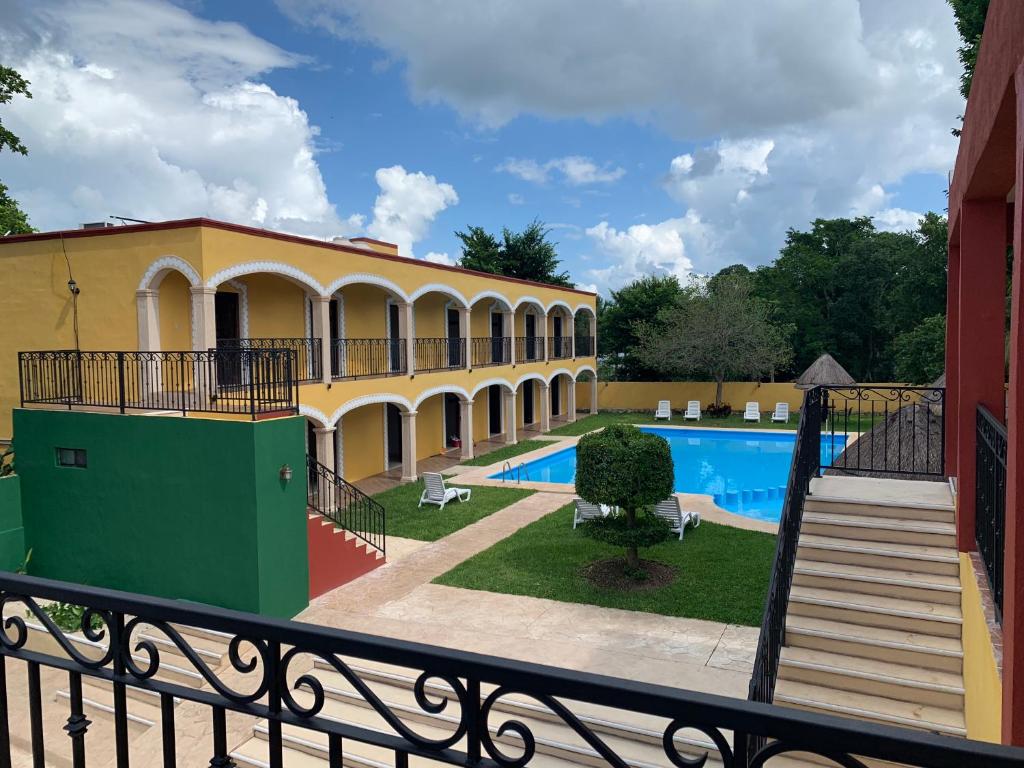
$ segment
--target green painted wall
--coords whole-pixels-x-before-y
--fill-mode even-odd
[[[20,480],[19,475],[12,475],[0,479],[0,570],[15,571],[23,565],[25,557],[25,540],[22,522]]]
[[[301,417],[252,422],[209,419],[18,409],[13,414],[26,543],[33,553],[29,569],[31,574],[291,618],[308,604],[308,572],[305,499],[305,426]],[[57,466],[56,447],[86,449],[88,466],[83,469]],[[278,471],[287,463],[295,474],[289,483],[281,482]]]

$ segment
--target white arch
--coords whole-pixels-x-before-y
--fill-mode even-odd
[[[551,302],[545,309],[546,314],[550,314],[553,308],[564,308],[572,317],[573,313],[573,309],[568,303],[562,300],[556,299]]]
[[[581,304],[576,307],[574,314],[578,314],[582,312],[588,313],[592,318],[596,319],[596,312],[594,308],[585,304]]]
[[[518,299],[513,306],[513,310],[518,310],[519,307],[524,304],[533,304],[543,312],[546,311],[543,303],[538,298],[531,296],[525,296]]]
[[[202,283],[201,278],[191,264],[177,256],[165,256],[156,260],[149,266],[139,282],[138,290],[157,289],[168,272],[176,271],[182,274],[189,282],[192,287],[199,287]]]
[[[480,391],[493,385],[501,385],[507,388],[514,393],[516,388],[512,383],[505,379],[499,378],[493,378],[491,379],[487,379],[481,382],[474,388],[470,394],[470,397],[475,399],[476,396]]]
[[[320,410],[310,406],[301,404],[299,406],[299,414],[318,422],[320,427],[326,427],[333,426],[333,422]]]
[[[445,294],[452,298],[464,308],[471,307],[465,297],[456,289],[444,284],[436,283],[432,283],[420,287],[409,296],[409,301],[414,301],[424,295],[431,292],[437,292]]]
[[[486,298],[492,298],[504,304],[507,309],[512,310],[512,304],[507,297],[497,291],[489,290],[485,290],[478,293],[469,300],[469,305],[473,306],[479,301]]]
[[[418,409],[421,404],[428,398],[438,394],[450,393],[460,395],[460,399],[465,400],[472,400],[470,394],[462,387],[455,385],[443,385],[430,388],[421,393],[415,401],[413,409]]]
[[[589,365],[584,364],[579,367],[576,372],[574,379],[578,379],[580,374],[586,372],[596,376],[597,372],[595,368]]]
[[[327,295],[332,295],[339,290],[349,285],[360,284],[374,285],[392,293],[396,296],[407,302],[411,300],[403,289],[393,282],[377,275],[366,273],[352,273],[336,279],[327,287]]]
[[[330,417],[329,426],[336,426],[338,421],[347,413],[360,407],[367,405],[383,403],[390,403],[400,407],[403,411],[415,411],[412,403],[406,398],[400,395],[389,393],[381,393],[354,398],[341,405]]]
[[[515,387],[518,391],[519,386],[526,381],[533,379],[538,380],[545,384],[548,383],[542,374],[533,372],[525,374],[516,381]]]
[[[555,378],[556,377],[561,374],[567,375],[571,381],[575,381],[575,378],[573,374],[569,369],[563,368],[558,368],[551,372],[547,380],[548,384],[552,383]]]
[[[215,288],[223,282],[246,275],[262,273],[275,274],[285,277],[320,296],[329,296],[324,287],[316,279],[294,266],[277,262],[249,262],[233,266],[217,273],[207,280],[206,285],[210,288]]]

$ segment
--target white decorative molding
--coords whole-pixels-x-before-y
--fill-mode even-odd
[[[294,266],[278,262],[260,261],[262,262],[248,262],[236,265],[221,271],[212,276],[205,284],[209,287],[215,288],[222,283],[241,276],[258,273],[275,274],[288,278],[298,283],[308,290],[320,296],[330,296],[329,292],[316,279]]]
[[[459,395],[461,399],[468,400],[472,400],[471,396],[464,388],[454,385],[442,385],[427,389],[418,396],[413,405],[413,410],[418,409],[419,405],[424,402],[428,398],[438,394],[449,393]]]
[[[303,312],[304,318],[304,334],[305,338],[312,338],[312,296],[307,292],[304,296]]]
[[[432,283],[421,286],[409,296],[408,301],[412,302],[424,295],[431,292],[438,292],[449,296],[462,306],[468,308],[470,305],[462,294],[454,288],[445,284],[437,283]]]
[[[249,338],[249,316],[248,289],[246,284],[238,280],[231,280],[226,283],[234,288],[238,293],[239,297],[239,327],[240,338]]]
[[[554,380],[557,375],[563,374],[567,375],[570,379],[570,380],[575,381],[575,378],[573,374],[569,369],[563,368],[558,368],[551,372],[547,380],[549,384]]]
[[[337,423],[335,434],[335,458],[338,476],[344,478],[344,446],[343,431],[340,422]]]
[[[574,314],[579,314],[580,312],[584,312],[589,313],[592,318],[596,319],[596,312],[594,308],[588,305],[581,304],[576,307]]]
[[[538,373],[527,373],[520,377],[516,382],[515,389],[518,390],[519,386],[526,381],[533,379],[537,380],[546,385],[547,382],[542,374]]]
[[[544,303],[532,296],[524,296],[516,301],[513,307],[513,311],[518,310],[519,307],[525,304],[534,304],[541,312],[545,311]]]
[[[545,309],[545,314],[550,314],[551,310],[555,308],[562,308],[567,311],[570,315],[574,312],[572,308],[566,301],[555,299]]]
[[[379,393],[355,398],[345,403],[333,412],[329,420],[329,425],[334,426],[342,416],[351,411],[366,405],[386,403],[394,404],[406,412],[415,410],[411,402],[403,396],[391,393]]]
[[[329,420],[326,414],[316,408],[306,405],[300,403],[299,408],[299,414],[318,422],[318,426],[324,428],[334,428],[334,423]]]
[[[202,284],[200,276],[191,264],[177,256],[165,256],[156,260],[148,267],[139,284],[138,290],[154,289],[158,288],[159,284],[169,271],[176,271],[182,274],[189,282],[191,286],[196,287]]]
[[[587,372],[597,377],[597,372],[595,368],[589,365],[582,365],[577,368],[576,375],[576,379],[582,373]]]
[[[476,395],[482,390],[494,385],[501,385],[505,387],[510,391],[514,393],[515,387],[512,383],[505,379],[499,378],[491,378],[481,382],[474,388],[470,394],[471,399],[475,399]]]
[[[403,289],[393,282],[377,275],[366,273],[352,273],[336,279],[330,283],[327,289],[327,295],[332,294],[349,285],[358,284],[370,284],[385,289],[404,301],[411,301]]]
[[[346,338],[345,333],[345,303],[343,294],[338,294],[334,297],[337,302],[337,326],[336,330],[337,338],[342,339]]]
[[[478,293],[469,300],[469,305],[473,306],[479,301],[486,298],[492,298],[504,305],[507,309],[512,310],[512,303],[502,294],[496,291],[490,290],[485,290]]]

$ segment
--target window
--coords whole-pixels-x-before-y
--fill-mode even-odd
[[[63,448],[57,447],[56,452],[58,466],[66,467],[87,468],[87,461],[86,450],[77,448]]]

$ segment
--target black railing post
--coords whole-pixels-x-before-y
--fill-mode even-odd
[[[125,393],[125,352],[117,352],[116,356],[118,376],[118,402],[120,413],[125,413],[126,394]]]
[[[253,359],[249,359],[249,366],[250,373],[249,378],[249,406],[251,419],[255,420],[256,416],[255,385],[255,380],[257,375],[257,368]],[[246,353],[239,353],[244,355]]]

